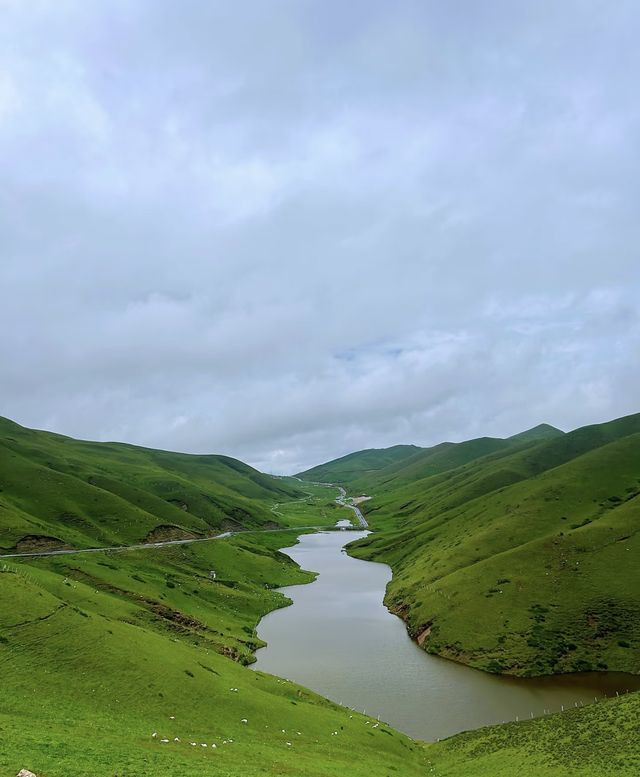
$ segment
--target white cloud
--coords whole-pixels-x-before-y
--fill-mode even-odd
[[[640,102],[636,86],[640,13],[634,3],[462,3],[309,3],[141,3],[4,3],[0,51],[0,280],[4,299],[0,313],[1,413],[27,424],[87,437],[120,439],[184,450],[224,451],[267,469],[292,470],[361,447],[408,441],[422,444],[483,434],[509,434],[544,420],[569,427],[637,410],[640,337],[636,303],[639,289]]]

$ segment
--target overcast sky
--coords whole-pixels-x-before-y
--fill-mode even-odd
[[[0,0],[0,413],[23,424],[96,440],[114,439],[177,450],[228,453],[270,472],[292,472],[359,448],[511,434],[544,421],[567,429],[640,410],[640,6],[636,0],[348,0]]]

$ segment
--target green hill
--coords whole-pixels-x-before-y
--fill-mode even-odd
[[[310,481],[332,483],[347,483],[369,471],[375,472],[395,463],[404,461],[412,456],[421,449],[413,445],[398,445],[387,448],[381,449],[369,449],[352,453],[297,474],[300,479]]]
[[[288,602],[272,588],[312,580],[276,548],[294,543],[296,533],[241,533],[224,540],[137,550],[0,560],[0,666],[3,674],[0,701],[0,773],[15,774],[24,766],[45,777],[107,777],[140,774],[168,777],[198,773],[237,775],[385,775],[392,772],[414,775],[423,774],[424,750],[402,734],[382,725],[372,734],[371,721],[284,680],[246,669],[261,643],[254,630],[262,615]],[[295,480],[268,477],[237,461],[223,456],[193,456],[112,443],[93,443],[26,429],[2,418],[0,422],[0,547],[5,550],[131,543],[167,537],[209,536],[223,529],[334,522],[339,517],[334,490],[303,486]]]
[[[509,439],[513,441],[526,441],[551,439],[564,435],[563,431],[546,423],[542,423],[532,428],[511,436]]]
[[[296,777],[379,777],[432,774],[444,777],[507,777],[522,770],[532,777],[636,775],[640,753],[634,733],[640,723],[640,696],[635,694],[564,714],[465,733],[428,746],[283,679],[247,669],[261,643],[254,629],[262,616],[288,601],[273,588],[314,579],[276,549],[293,543],[300,530],[280,533],[241,533],[223,540],[139,550],[0,560],[0,774],[15,774],[25,766],[43,777],[180,776],[197,773],[249,777],[284,774]],[[424,647],[494,671],[565,670],[598,653],[613,667],[633,669],[638,653],[636,544],[640,416],[550,439],[446,445],[423,464],[438,472],[413,480],[405,473],[391,488],[376,490],[369,516],[378,529],[355,552],[389,561],[395,569],[387,600],[407,621],[413,634],[431,621]],[[334,492],[291,479],[270,478],[228,457],[183,455],[112,443],[92,443],[30,430],[0,419],[0,548],[127,543],[163,536],[207,536],[229,526],[245,528],[329,522]],[[408,468],[415,467],[416,451],[404,457]]]
[[[55,434],[27,429],[0,417],[0,549],[61,546],[80,547],[131,543],[176,536],[206,536],[229,528],[258,527],[274,521],[270,508],[276,501],[304,497],[304,490],[287,481],[265,475],[238,461],[226,456],[181,454],[142,448],[126,444],[85,442]]]
[[[632,561],[640,549],[640,414],[543,440],[517,440],[457,467],[413,480],[401,471],[391,480],[374,488],[375,498],[366,504],[368,521],[379,530],[351,548],[355,556],[389,562],[395,574],[387,590],[386,603],[406,620],[410,633],[421,641],[425,649],[490,671],[527,675],[604,668],[640,672],[640,566]]]
[[[449,470],[479,458],[495,452],[562,436],[564,432],[547,424],[543,424],[506,439],[484,437],[458,443],[446,442],[427,448],[420,448],[416,446],[398,446],[386,449],[372,449],[356,452],[298,474],[301,479],[341,483],[349,486],[352,491],[386,490],[401,482],[410,482]]]
[[[640,693],[634,693],[600,703],[524,722],[515,722],[464,733],[427,747],[427,773],[441,777],[512,777],[519,774],[535,777],[630,777],[640,774],[640,743],[636,734],[640,723]]]
[[[107,777],[143,774],[158,777],[181,777],[186,774],[262,775],[281,774],[335,777],[342,775],[424,774],[424,750],[408,738],[384,725],[371,734],[370,720],[290,682],[245,668],[260,643],[254,631],[260,617],[287,600],[271,588],[311,580],[275,548],[295,541],[295,534],[263,534],[190,545],[114,553],[82,554],[0,563],[0,665],[3,673],[0,700],[0,774],[14,775],[24,767],[46,777]],[[218,574],[214,582],[208,576],[211,568]]]

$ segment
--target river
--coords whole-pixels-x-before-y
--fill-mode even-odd
[[[320,573],[314,583],[279,589],[294,601],[291,606],[270,613],[259,623],[258,636],[269,644],[257,652],[254,668],[292,680],[342,704],[376,717],[417,739],[432,741],[466,730],[510,720],[523,719],[584,704],[631,689],[640,689],[640,677],[610,673],[590,673],[527,679],[508,678],[488,674],[426,653],[409,638],[403,622],[387,610],[382,601],[392,570],[386,565],[352,558],[342,551],[344,545],[368,532],[322,532],[300,536],[298,545],[282,550],[303,568]]]

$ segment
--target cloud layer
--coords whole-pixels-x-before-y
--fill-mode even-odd
[[[0,412],[22,423],[78,436],[235,455],[270,472],[291,472],[357,448],[408,442],[423,444],[484,434],[511,434],[544,420],[566,428],[640,410],[640,219],[640,99],[638,87],[640,15],[636,2],[440,2],[222,2],[150,0],[96,2],[0,0],[0,289]]]

